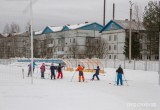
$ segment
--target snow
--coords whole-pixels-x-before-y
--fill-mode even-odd
[[[52,26],[54,27],[48,26],[53,32],[57,32],[62,31],[63,27],[63,26],[56,27]]]
[[[92,77],[93,73],[85,73],[85,77],[87,82],[80,82],[82,83],[77,82],[78,78],[78,72],[74,77],[73,82],[70,82],[72,76],[74,72],[68,72],[63,70],[64,75],[64,79],[50,80],[49,77],[49,66],[46,67],[48,68],[45,74],[45,79],[40,79],[40,69],[39,71],[40,64],[35,68],[34,75],[34,82],[32,86],[31,82],[31,78],[27,77],[28,63],[22,64],[15,63],[10,65],[0,65],[1,70],[0,75],[0,109],[3,110],[48,110],[52,109],[57,110],[160,110],[160,88],[158,85],[158,72],[149,72],[137,70],[136,71],[132,70],[124,70],[126,79],[127,79],[129,85],[128,87],[124,81],[124,86],[114,86],[115,80],[115,68],[105,68],[106,73],[99,76],[101,80],[90,81],[89,79]],[[139,104],[151,104],[147,107]],[[24,80],[23,78],[22,69],[24,69]],[[133,104],[132,106],[128,104]]]
[[[37,31],[33,34],[38,35],[42,34],[43,31]]]
[[[81,24],[76,24],[68,26],[67,27],[72,30],[77,29],[84,26],[91,24],[93,23],[83,23]]]

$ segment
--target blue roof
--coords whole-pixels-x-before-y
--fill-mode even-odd
[[[99,32],[102,33],[104,31],[116,30],[123,29],[124,29],[124,28],[113,20],[111,20],[105,25],[107,26],[103,26],[105,27]]]
[[[83,30],[98,30],[99,31],[103,29],[103,26],[95,22],[93,23],[91,23],[79,24],[67,26],[63,26],[61,30],[60,27],[52,27],[48,26],[43,30],[42,34],[46,34],[56,32],[58,32],[59,31],[60,32],[65,31],[78,29]],[[57,29],[54,29],[55,28],[59,28],[58,29],[59,30],[57,31]]]
[[[86,30],[98,30],[98,31],[102,30],[103,26],[97,23],[93,23],[86,25],[79,28],[77,29]]]
[[[43,30],[42,34],[44,34],[53,33],[53,32],[48,26]]]

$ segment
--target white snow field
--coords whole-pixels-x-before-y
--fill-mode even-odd
[[[85,77],[87,82],[77,82],[78,78],[78,72],[74,77],[73,82],[70,81],[72,76],[74,72],[63,71],[64,77],[63,79],[49,80],[49,70],[46,71],[45,76],[45,80],[40,78],[39,66],[35,69],[34,73],[33,86],[31,83],[31,78],[27,77],[27,64],[23,64],[19,65],[13,64],[15,65],[0,65],[1,70],[0,71],[0,110],[160,110],[160,86],[158,86],[158,73],[156,72],[137,71],[131,70],[124,70],[126,79],[127,79],[129,85],[128,87],[124,81],[124,86],[114,86],[115,80],[115,69],[111,68],[105,68],[106,73],[103,75],[99,75],[100,81],[94,80],[96,81],[90,81],[91,77],[92,77],[93,73],[85,73]],[[24,80],[23,78],[22,69],[24,69]]]

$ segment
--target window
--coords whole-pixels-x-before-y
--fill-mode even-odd
[[[118,56],[114,55],[114,59],[118,58],[116,57]]]
[[[150,50],[150,45],[147,45],[147,50]]]
[[[111,50],[111,45],[109,45],[109,50]]]
[[[114,41],[117,41],[117,35],[114,35]]]
[[[70,44],[72,40],[70,38]]]
[[[111,41],[111,36],[112,38],[111,34],[109,37],[109,41]]]
[[[97,38],[97,43],[98,45],[99,41]]]
[[[116,44],[115,46],[114,44],[114,50],[118,49],[117,48]]]
[[[111,29],[115,29],[115,27],[113,23],[111,25]]]
[[[75,39],[73,39],[73,43],[75,43]]]
[[[159,58],[159,56],[155,56],[155,60],[158,60]]]
[[[109,55],[109,59],[111,59],[111,55]]]

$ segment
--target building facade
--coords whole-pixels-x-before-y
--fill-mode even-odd
[[[99,38],[101,34],[98,32],[103,28],[100,24],[96,23],[91,23],[85,22],[87,23],[80,24],[70,25],[59,27],[53,27],[47,26],[41,33],[37,32],[39,34],[35,35],[34,40],[38,42],[36,43],[35,48],[35,53],[39,54],[37,56],[37,57],[54,58],[85,58],[87,53],[86,52],[87,45],[86,45],[88,41],[92,42]],[[43,53],[44,55],[41,54]],[[42,44],[44,45],[41,45]]]
[[[130,21],[128,20],[112,20],[107,23],[107,24],[101,31],[101,36],[102,38],[107,39],[108,43],[108,54],[107,58],[110,59],[118,59],[122,60],[127,59],[125,55],[124,54],[124,48],[127,36],[129,39],[129,30],[130,24],[129,26]],[[131,30],[132,28],[132,37],[137,37],[139,39],[140,45],[140,50],[141,56],[140,54],[139,59],[145,59],[147,52],[145,49],[146,49],[147,44],[146,37],[145,30],[142,24],[137,24],[136,21],[132,21],[132,25]],[[133,35],[137,34],[136,35],[138,36],[133,36]]]
[[[1,35],[0,40],[0,58],[12,58],[19,57],[23,58],[21,57],[29,58],[30,56],[30,40],[29,33],[27,32],[23,33],[17,33],[5,35],[6,36]]]

